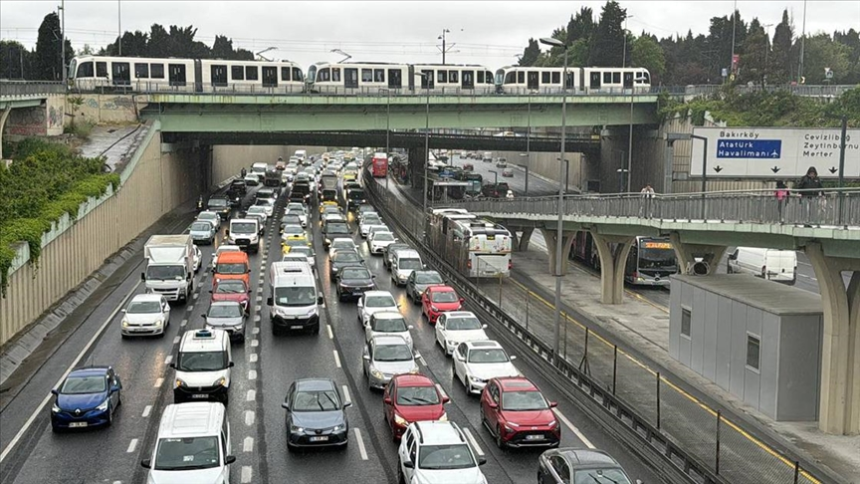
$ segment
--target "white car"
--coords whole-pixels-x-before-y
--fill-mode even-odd
[[[219,255],[224,252],[235,251],[241,251],[241,247],[234,245],[220,245],[216,250],[212,257],[210,265],[213,272]]]
[[[368,237],[367,242],[368,249],[371,254],[382,254],[387,246],[398,241],[392,232],[375,231]]]
[[[194,250],[193,261],[193,271],[195,274],[199,272],[201,265],[202,257],[202,253],[197,245],[193,245]]]
[[[367,232],[365,235],[365,237],[369,238],[373,232],[382,231],[391,232],[391,229],[387,225],[383,224],[368,224],[367,227]]]
[[[315,263],[315,256],[314,252],[311,247],[303,246],[293,246],[288,254],[289,255],[299,255],[304,256],[306,260],[313,270],[316,270]]]
[[[285,225],[282,232],[281,237],[282,240],[287,240],[291,236],[307,236],[305,229],[299,225]]]
[[[335,237],[331,242],[329,246],[329,258],[333,257],[334,253],[338,250],[342,249],[355,250],[357,251],[358,248],[352,239],[347,237]]]
[[[300,221],[303,228],[307,227],[308,220],[308,216],[306,211],[300,209],[292,208],[288,207],[285,212],[285,215],[294,215],[298,217]]]
[[[395,300],[392,294],[388,291],[367,291],[359,300],[357,305],[358,309],[358,321],[362,326],[366,326],[372,314],[384,311],[390,311],[399,312],[399,305]]]
[[[446,356],[452,354],[461,343],[469,341],[485,341],[490,339],[485,332],[487,325],[481,324],[478,318],[471,311],[452,311],[442,313],[438,318],[435,327],[435,337],[436,341],[445,352]]]
[[[121,333],[123,338],[139,335],[156,335],[163,336],[165,329],[169,325],[170,307],[166,299],[158,294],[139,294],[134,297],[126,308],[122,310],[123,314],[121,321]]]
[[[196,220],[210,222],[214,226],[216,231],[220,230],[221,224],[221,219],[218,213],[211,211],[204,211],[197,214]]]
[[[265,225],[268,220],[268,211],[265,207],[257,205],[253,206],[249,207],[247,211],[247,215],[258,215],[260,218],[260,224]]]
[[[470,394],[480,394],[488,381],[493,378],[506,377],[516,377],[522,375],[511,362],[517,357],[508,355],[497,341],[484,341],[462,342],[453,353],[454,363],[454,377],[459,379]]]
[[[475,449],[470,446],[469,441],[456,423],[447,421],[420,421],[410,424],[404,432],[398,450],[398,481],[407,483],[436,484],[487,484],[487,480],[479,468],[487,459],[482,455],[476,455]]]
[[[381,219],[378,215],[374,214],[365,214],[361,219],[359,225],[359,230],[362,237],[367,237],[371,226],[376,225],[384,225]]]
[[[365,341],[369,343],[374,336],[399,336],[403,338],[412,349],[413,347],[413,340],[410,331],[414,327],[407,324],[405,318],[400,312],[390,311],[380,311],[371,316],[365,328]]]
[[[275,200],[270,198],[260,198],[255,201],[255,206],[259,206],[264,208],[266,213],[267,217],[272,217],[274,212]]]

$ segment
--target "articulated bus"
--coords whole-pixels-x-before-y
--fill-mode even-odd
[[[387,176],[388,166],[388,157],[386,153],[375,153],[372,159],[371,170],[373,178],[384,178]]]
[[[669,287],[670,283],[670,276],[678,272],[678,266],[675,252],[668,237],[650,237],[638,236],[629,252],[625,265],[624,279],[628,284]],[[597,249],[589,232],[579,231],[572,244],[569,258],[579,260],[596,269],[600,269],[600,262]]]
[[[512,265],[512,238],[510,232],[502,226],[487,220],[479,219],[473,214],[461,209],[435,209],[428,214],[426,232],[429,244],[434,251],[454,266],[462,274],[468,277],[483,278],[509,277]]]

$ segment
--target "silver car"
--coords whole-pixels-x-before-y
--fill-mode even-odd
[[[217,233],[215,226],[212,221],[204,221],[196,221],[192,223],[189,229],[189,233],[196,244],[203,244],[210,245],[214,243]]]
[[[226,331],[230,336],[230,338],[240,341],[244,341],[244,335],[246,318],[246,314],[241,304],[236,301],[216,301],[211,303],[208,313],[202,317],[206,320],[206,329],[218,329]]]
[[[366,342],[370,342],[375,336],[401,336],[414,350],[413,340],[411,336],[410,330],[413,329],[413,325],[408,325],[404,317],[401,313],[393,311],[385,311],[374,313],[365,327],[365,338]]]
[[[395,374],[417,374],[419,370],[412,350],[407,342],[400,336],[386,336],[374,336],[365,346],[363,353],[363,371],[368,380],[369,388],[383,389]]]

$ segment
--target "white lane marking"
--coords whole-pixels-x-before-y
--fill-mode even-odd
[[[252,334],[256,335],[257,333],[258,335],[260,330],[259,327],[255,327],[253,328],[252,329]]]
[[[249,426],[253,425],[255,418],[255,412],[251,410],[249,410],[245,412],[245,422],[247,426]]]
[[[151,414],[152,409],[152,405],[147,405],[144,409],[143,414],[142,412],[142,417],[146,418],[147,417]]]
[[[180,324],[181,327],[185,327],[187,325],[188,321],[187,319],[183,319]]]
[[[193,303],[192,305],[188,305],[186,309],[188,312],[192,312],[194,308],[194,307]]]
[[[257,362],[258,358],[258,355],[255,353],[251,353],[249,356],[249,361],[252,363]]]
[[[111,484],[122,484],[122,481],[113,481],[113,483]]]
[[[262,302],[262,298],[259,294],[257,297],[256,295],[255,302],[259,303]]]
[[[243,444],[243,452],[244,452],[248,453],[253,451],[254,441],[255,440],[251,437],[249,436],[244,439]]]
[[[257,378],[257,374],[256,370],[249,370],[248,375],[248,379],[250,380],[254,380]]]
[[[133,438],[135,439],[132,439],[127,449],[127,453],[131,453],[135,451],[136,448],[138,443],[138,438]]]
[[[173,345],[175,345],[179,343],[181,339],[180,335],[173,338]]]
[[[160,377],[158,377],[154,385],[154,388],[160,388],[162,385],[164,381],[164,378]]]
[[[254,319],[255,323],[256,323],[260,322],[261,318],[262,317],[258,314],[257,313],[254,317]]]
[[[351,402],[351,399],[349,391],[347,386],[346,385],[342,385],[342,390],[344,401],[345,402]]]
[[[255,311],[257,312],[261,311],[262,308],[261,305],[255,305]]]
[[[328,336],[330,339],[333,339],[333,332],[331,326],[327,324],[326,326],[327,330]]]
[[[193,299],[197,299],[198,297],[198,293],[194,292],[196,293],[193,293],[192,297]]]
[[[357,428],[355,428],[354,431],[357,442],[358,442],[359,450],[362,460],[368,460],[368,455],[362,437],[360,430]]]
[[[484,451],[478,445],[476,440],[472,434],[469,428],[465,427],[462,429],[473,448],[478,455],[483,456],[485,455]]]
[[[341,368],[341,362],[337,350],[333,350],[334,357],[337,368]]]
[[[241,483],[246,484],[251,482],[252,481],[252,477],[253,471],[251,466],[243,466],[241,472]]]
[[[168,355],[165,359],[164,363],[167,367],[168,364],[169,366],[172,361],[173,357],[172,355]]]
[[[87,354],[92,346],[111,322],[116,315],[125,305],[127,301],[134,293],[142,281],[137,281],[131,290],[115,308],[81,351],[75,359],[69,366],[53,387],[55,389],[59,387],[73,369],[77,367],[85,354]],[[38,416],[41,415],[47,405],[53,398],[53,394],[48,393],[40,404],[33,412],[18,432],[13,438],[0,455],[0,462],[1,464],[17,444]]]
[[[595,449],[595,447],[575,425],[569,420],[556,408],[553,410],[557,417],[578,437],[581,442],[591,449]]]
[[[259,345],[259,341],[257,339],[253,339],[251,342],[251,346],[253,347],[257,347]]]
[[[255,390],[251,389],[252,390],[248,390],[246,397],[246,401],[251,402],[255,401],[256,397],[256,393]]]
[[[437,383],[436,383],[435,387],[436,385],[437,390],[442,397],[446,397],[447,395],[443,388],[442,388],[441,384]]]

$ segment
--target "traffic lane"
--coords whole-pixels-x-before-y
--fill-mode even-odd
[[[498,172],[498,180],[507,182],[517,196],[524,196],[526,176],[525,170],[512,162],[512,160],[508,160],[508,167],[513,168],[514,177],[503,177],[501,173],[503,169],[495,167],[495,162],[491,163],[485,163],[480,160],[465,160],[456,155],[454,158],[454,166],[462,167],[466,163],[471,163],[474,168],[474,172],[482,175],[484,182],[494,182],[496,174],[490,173],[491,170]],[[530,173],[528,178],[529,192],[529,196],[533,196],[557,193],[558,189],[558,185],[550,182],[540,177],[535,176]]]

